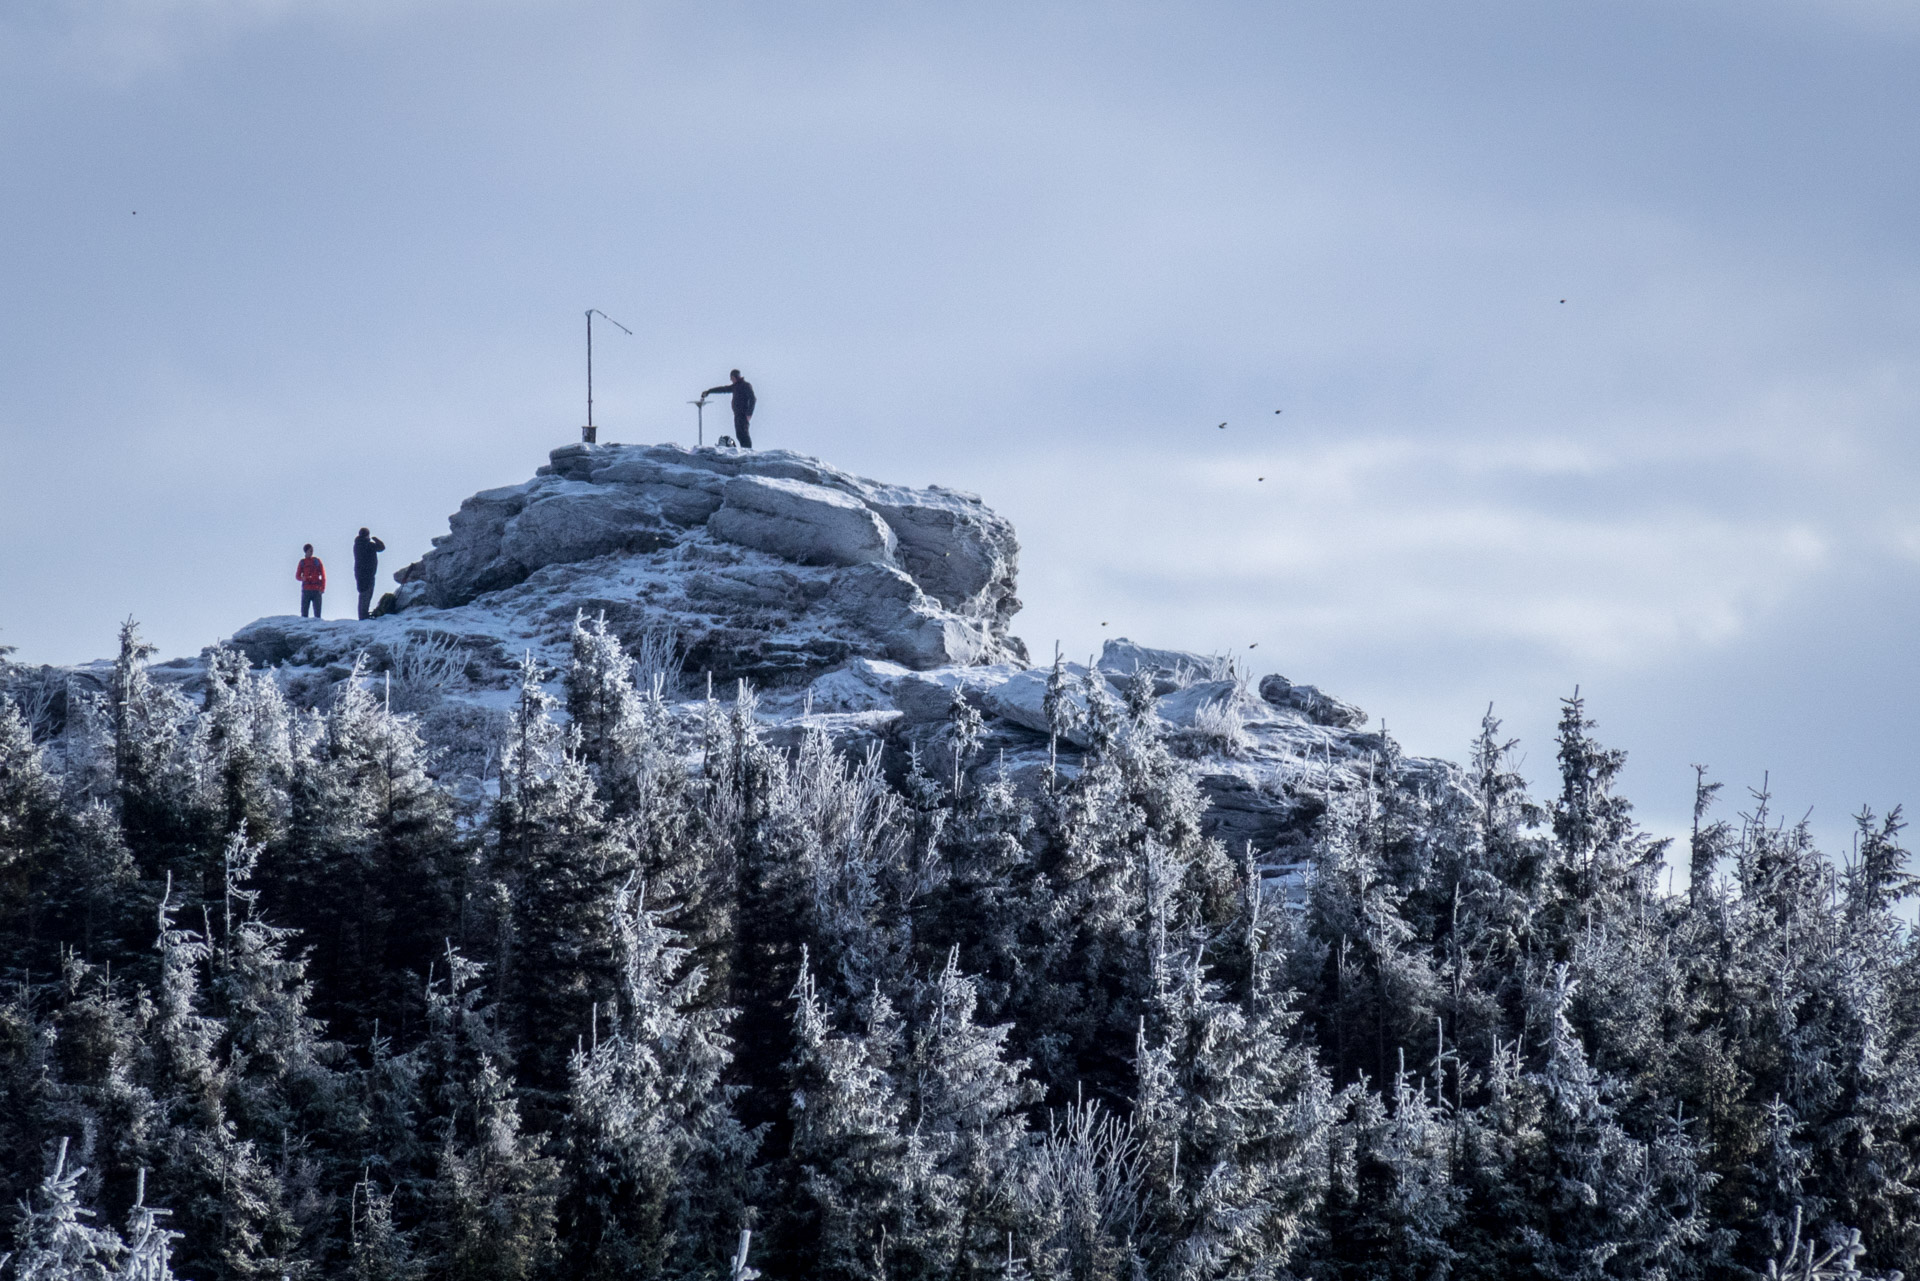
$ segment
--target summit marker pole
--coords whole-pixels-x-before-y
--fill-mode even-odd
[[[583,441],[589,444],[596,443],[597,432],[593,419],[592,320],[596,314],[613,324],[632,337],[634,332],[595,307],[585,312],[587,336],[586,354],[587,358],[587,422],[583,429]]]

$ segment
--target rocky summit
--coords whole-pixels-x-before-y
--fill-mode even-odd
[[[397,586],[371,621],[269,616],[240,629],[229,641],[256,666],[274,669],[297,700],[318,701],[358,671],[446,723],[450,711],[483,712],[504,706],[528,656],[555,683],[566,669],[576,619],[601,617],[639,660],[643,682],[656,678],[691,726],[706,696],[751,687],[765,735],[788,745],[819,729],[846,751],[876,751],[895,778],[915,761],[951,759],[957,699],[982,718],[973,769],[1002,770],[1029,787],[1048,769],[1075,770],[1097,719],[1090,703],[1123,698],[1136,672],[1144,672],[1169,741],[1193,761],[1210,802],[1208,829],[1238,851],[1249,847],[1272,875],[1289,875],[1332,795],[1358,788],[1392,745],[1353,705],[1275,674],[1256,682],[1228,658],[1112,640],[1089,663],[1060,663],[1064,687],[1049,718],[1050,663],[1036,668],[1008,624],[1018,609],[1016,531],[975,494],[878,483],[792,452],[670,446],[571,445],[555,450],[531,480],[469,497],[425,556],[394,573]],[[1396,759],[1398,772],[1455,787],[1455,768],[1440,761]],[[154,669],[191,692],[205,658]],[[451,752],[446,769],[484,773],[488,755]]]
[[[496,667],[512,666],[528,648],[541,657],[566,640],[576,613],[601,614],[631,644],[654,632],[673,635],[686,670],[770,687],[800,684],[857,657],[918,669],[1025,661],[1024,651],[1005,629],[1020,605],[1014,594],[1017,544],[1012,526],[969,493],[876,484],[790,452],[666,446],[572,445],[555,450],[533,480],[472,495],[424,557],[398,571],[389,616],[372,623],[266,618],[238,632],[232,641],[258,663],[314,667],[351,661],[353,653],[390,636],[426,634],[449,637]]]

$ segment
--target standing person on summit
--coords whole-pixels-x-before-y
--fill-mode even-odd
[[[306,618],[310,607],[315,619],[322,618],[322,599],[326,586],[326,575],[324,565],[315,555],[312,544],[305,544],[303,548],[304,555],[296,567],[296,579],[302,584],[301,601],[301,617]]]
[[[362,526],[353,544],[356,585],[358,592],[358,615],[361,620],[369,618],[370,606],[377,579],[378,554],[386,549],[383,541],[371,535],[368,528]]]
[[[743,379],[739,369],[730,370],[730,383],[711,388],[701,394],[703,401],[706,396],[718,394],[727,394],[731,396],[735,438],[741,447],[751,449],[750,420],[756,404],[756,398],[752,385]]]

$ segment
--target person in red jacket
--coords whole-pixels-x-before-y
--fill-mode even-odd
[[[326,586],[326,575],[324,565],[314,554],[312,544],[307,544],[303,546],[304,556],[296,568],[296,579],[302,584],[301,599],[301,616],[306,618],[310,606],[314,618],[322,617],[322,599]]]

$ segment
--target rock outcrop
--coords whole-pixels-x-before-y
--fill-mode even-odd
[[[879,485],[787,451],[569,445],[526,483],[481,492],[466,500],[427,555],[397,573],[396,613],[367,623],[268,618],[242,629],[233,639],[257,663],[322,667],[350,665],[354,653],[414,633],[445,637],[473,654],[479,666],[503,677],[525,650],[549,658],[579,610],[603,614],[630,645],[650,634],[671,634],[690,672],[777,688],[795,687],[855,658],[889,662],[911,669],[1024,662],[1024,649],[1006,630],[1014,611],[1018,547],[1012,526],[969,493]]]
[[[1018,608],[1014,529],[972,494],[877,484],[787,451],[567,445],[528,482],[473,495],[423,558],[398,572],[397,612],[367,621],[266,617],[239,630],[230,642],[301,697],[320,698],[355,671],[389,674],[416,707],[465,708],[481,718],[504,703],[527,653],[553,681],[565,670],[575,618],[600,614],[649,668],[679,678],[681,697],[752,683],[768,740],[789,746],[816,728],[850,751],[876,751],[896,779],[916,761],[950,769],[956,701],[980,712],[984,736],[971,759],[973,770],[1005,770],[1018,787],[1039,787],[1048,769],[1079,769],[1089,697],[1119,699],[1144,672],[1168,743],[1191,760],[1210,802],[1206,830],[1257,857],[1273,876],[1294,876],[1331,796],[1358,788],[1385,759],[1440,788],[1460,786],[1455,768],[1440,761],[1403,760],[1357,707],[1275,674],[1257,682],[1223,658],[1111,640],[1091,666],[1065,664],[1063,734],[1051,736],[1048,669],[1029,667],[1024,646],[1006,630]],[[184,659],[155,672],[190,694],[204,666]],[[73,679],[98,682],[93,669],[68,669]],[[695,723],[697,703],[678,713]]]

